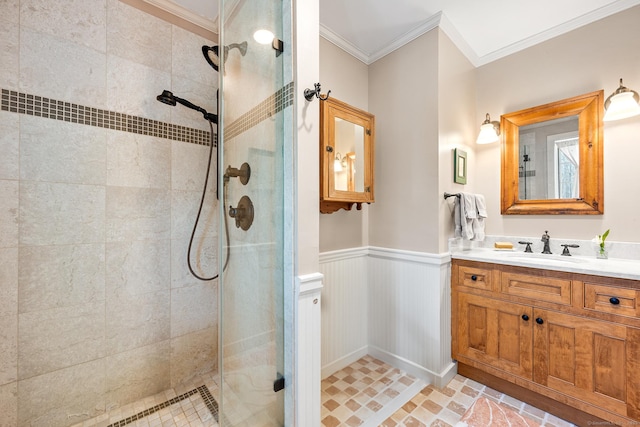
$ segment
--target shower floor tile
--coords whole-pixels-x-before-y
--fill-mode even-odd
[[[74,425],[71,427],[154,427],[158,426],[167,427],[217,427],[218,408],[215,397],[219,388],[211,375],[206,383],[195,386],[184,387],[179,390],[170,389],[139,401],[114,409],[98,417]]]

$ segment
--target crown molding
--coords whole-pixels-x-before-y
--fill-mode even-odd
[[[320,35],[356,58],[368,65],[396,50],[438,26],[444,32],[475,67],[479,67],[576,29],[632,7],[640,4],[640,0],[619,0],[575,18],[567,22],[482,56],[478,55],[446,16],[441,12],[436,13],[426,21],[395,39],[383,48],[372,53],[366,53],[338,35],[324,25],[320,24]]]
[[[575,18],[571,20],[547,30],[482,56],[478,58],[478,62],[473,64],[478,67],[515,53],[571,31],[632,7],[640,4],[640,0],[619,0]]]
[[[190,23],[207,31],[217,34],[217,20],[212,20],[193,12],[170,0],[142,0],[143,2],[162,10],[172,15]]]
[[[368,65],[371,63],[368,55],[346,40],[321,23],[319,24],[320,31],[320,35],[328,41],[334,44],[357,59],[364,63]]]

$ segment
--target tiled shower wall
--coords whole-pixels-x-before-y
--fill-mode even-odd
[[[186,266],[186,248],[199,201],[209,147],[162,137],[0,110],[0,425],[66,426],[97,415],[103,411],[179,385],[199,373],[217,370],[217,281],[203,283],[191,277]],[[0,88],[12,91],[209,132],[209,126],[200,114],[180,106],[170,107],[155,101],[164,88],[215,113],[216,73],[203,61],[200,46],[211,42],[114,0],[0,0]],[[196,268],[206,275],[217,273],[217,231],[215,181],[211,181],[193,257]]]

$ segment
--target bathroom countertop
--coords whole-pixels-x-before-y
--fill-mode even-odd
[[[563,256],[555,254],[550,255],[512,250],[500,250],[485,248],[475,248],[451,252],[452,259],[468,260],[473,261],[495,263],[508,265],[544,269],[610,277],[640,280],[640,261],[614,258],[604,259],[598,259],[593,256]]]

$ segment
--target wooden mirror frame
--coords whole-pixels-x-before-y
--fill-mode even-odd
[[[321,102],[320,111],[320,213],[333,213],[340,209],[351,210],[354,203],[359,211],[363,203],[374,203],[374,154],[375,116],[331,97]],[[336,151],[335,118],[339,118],[363,127],[364,131],[364,169],[363,173],[364,191],[344,191],[335,189],[335,182],[334,163]],[[353,157],[346,161],[353,171]],[[344,153],[345,157],[351,153]]]
[[[507,114],[501,116],[502,153],[501,164],[501,211],[502,215],[561,214],[574,214],[579,215],[604,213],[603,158],[603,107],[604,91],[600,90],[595,92]],[[575,115],[579,117],[579,150],[580,161],[579,172],[579,199],[519,200],[519,127]]]

